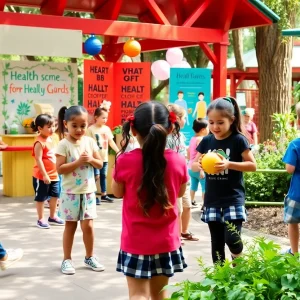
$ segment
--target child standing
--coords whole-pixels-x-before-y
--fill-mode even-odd
[[[140,104],[133,114],[127,120],[123,126],[123,137],[125,141],[120,154],[117,159],[114,172],[112,186],[114,194],[123,199],[121,249],[119,253],[117,271],[122,272],[126,275],[129,291],[129,299],[166,299],[166,291],[161,289],[168,283],[169,277],[173,276],[175,272],[182,272],[186,265],[183,257],[178,230],[178,210],[176,202],[176,198],[183,195],[188,180],[185,159],[173,150],[165,149],[167,136],[175,125],[176,131],[176,136],[178,136],[179,127],[174,114],[169,112],[163,104],[153,101]],[[124,153],[130,138],[130,129],[137,139],[142,149],[137,149]]]
[[[90,126],[87,131],[87,136],[91,137],[95,140],[97,144],[100,149],[100,155],[103,161],[103,165],[102,169],[95,168],[94,171],[95,179],[96,183],[100,177],[101,196],[101,200],[96,198],[97,205],[100,205],[102,199],[103,200],[111,203],[115,201],[107,195],[107,187],[106,180],[108,169],[108,145],[118,154],[119,150],[113,139],[113,135],[110,129],[106,124],[108,119],[108,113],[107,109],[102,107],[98,107],[94,113],[95,124]]]
[[[235,232],[230,231],[230,224],[235,226],[239,234],[242,229],[242,223],[246,220],[245,201],[245,191],[243,179],[243,171],[256,171],[256,163],[246,137],[242,134],[241,125],[241,116],[239,108],[235,99],[231,97],[225,97],[214,100],[209,106],[207,112],[209,127],[211,134],[203,138],[197,149],[198,153],[192,165],[192,171],[197,172],[202,171],[201,162],[199,162],[203,154],[216,150],[222,150],[224,154],[221,162],[215,164],[215,175],[206,174],[206,189],[203,212],[201,220],[208,224],[211,236],[212,258],[214,263],[225,260],[225,243],[227,244],[231,253],[233,259],[241,254],[243,249],[243,244],[240,235]]]
[[[284,202],[284,222],[288,224],[288,234],[291,248],[287,250],[287,253],[293,254],[299,252],[299,234],[300,212],[300,153],[300,137],[290,142],[288,147],[284,156],[283,161],[286,165],[286,171],[290,174],[292,174],[292,177],[289,190]],[[296,106],[297,122],[300,126],[300,106],[299,102]]]
[[[62,107],[59,112],[59,128],[63,128],[63,124],[67,129],[66,137],[59,142],[56,153],[57,159],[57,172],[62,175],[62,185],[60,211],[66,222],[63,238],[63,243],[64,259],[61,266],[62,273],[67,274],[75,274],[75,268],[73,264],[71,255],[74,237],[78,221],[80,221],[86,253],[84,260],[85,265],[95,271],[102,271],[105,269],[103,265],[99,263],[93,252],[94,244],[94,240],[93,219],[97,217],[96,210],[96,201],[95,192],[96,188],[93,168],[102,168],[102,161],[99,153],[99,149],[95,142],[92,138],[85,136],[88,122],[88,115],[86,109],[81,106],[72,106],[68,108]]]
[[[196,201],[194,200],[195,198],[195,194],[198,189],[199,182],[201,184],[202,198],[204,203],[205,187],[205,175],[203,169],[199,172],[193,172],[192,169],[192,164],[197,154],[198,153],[196,149],[202,140],[204,136],[207,136],[208,132],[208,124],[207,120],[203,119],[196,119],[193,123],[193,127],[192,127],[195,133],[195,135],[191,138],[188,151],[189,151],[189,159],[188,170],[191,180],[191,184],[190,193],[192,205],[197,205]]]
[[[193,236],[193,235],[189,230],[189,225],[191,217],[191,210],[192,204],[190,195],[189,186],[187,186],[186,190],[182,198],[178,199],[178,203],[180,211],[180,217],[179,221],[180,233],[182,238],[190,241],[198,241],[199,239]],[[185,143],[187,139],[181,131],[179,134],[179,139],[172,134],[168,135],[166,147],[173,150],[177,152],[187,159],[187,148]],[[181,130],[185,126],[186,114],[185,110],[180,106],[176,104],[169,104],[167,108],[175,114]]]
[[[55,225],[64,225],[64,221],[57,217],[56,212],[57,202],[59,195],[59,180],[56,168],[55,145],[52,137],[55,130],[54,123],[55,122],[53,117],[47,114],[40,114],[31,125],[32,129],[39,132],[39,134],[34,143],[32,155],[35,157],[35,164],[33,170],[33,185],[35,192],[36,207],[38,216],[37,227],[44,229],[50,229],[49,223]],[[48,222],[44,220],[44,202],[48,200],[51,197],[49,204],[50,204],[50,217],[48,218]]]

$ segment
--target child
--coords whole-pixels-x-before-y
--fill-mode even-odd
[[[181,237],[184,239],[191,241],[198,241],[199,239],[193,236],[193,235],[189,230],[189,225],[191,217],[191,210],[192,204],[189,189],[188,185],[187,188],[182,198],[178,199],[178,203],[180,212],[179,222],[181,218],[181,224],[179,224]],[[168,135],[166,148],[174,150],[186,158],[187,158],[187,154],[185,142],[186,138],[181,131],[179,134],[179,139],[178,139],[172,135]],[[176,117],[181,129],[185,126],[186,114],[185,110],[180,106],[176,104],[169,104],[168,107],[169,111],[175,112]]]
[[[289,190],[284,203],[284,222],[288,224],[288,234],[290,242],[290,248],[285,252],[292,254],[299,252],[299,233],[300,213],[300,154],[300,137],[290,142],[288,147],[284,156],[283,161],[286,165],[286,171],[290,174],[292,174],[292,177]],[[300,106],[299,102],[296,106],[297,122],[300,126]]]
[[[212,254],[212,258],[214,263],[225,260],[225,243],[228,245],[233,259],[241,255],[243,248],[243,244],[240,235],[235,232],[230,231],[230,227],[228,223],[235,226],[239,234],[241,232],[242,222],[246,220],[245,201],[245,192],[243,178],[243,171],[256,171],[256,163],[246,137],[242,134],[241,125],[241,116],[239,108],[235,99],[231,97],[224,97],[212,101],[208,107],[207,112],[210,134],[203,138],[197,149],[198,153],[192,165],[192,171],[197,172],[202,171],[201,162],[199,162],[203,154],[216,150],[222,150],[225,156],[219,155],[223,160],[215,165],[215,175],[206,174],[206,188],[203,212],[201,219],[208,224],[211,236]]]
[[[172,130],[174,125],[178,137],[179,126],[174,114],[169,112],[165,106],[158,102],[152,101],[140,104],[123,125],[123,137],[125,141],[120,154],[117,158],[113,178],[112,188],[115,195],[123,198],[121,249],[119,253],[117,271],[122,272],[126,275],[129,291],[129,299],[157,299],[166,299],[166,291],[161,289],[168,284],[169,277],[173,276],[175,272],[182,272],[186,266],[180,245],[180,240],[178,232],[178,210],[175,199],[183,195],[188,180],[185,159],[177,153],[169,149],[165,149],[167,136]],[[142,149],[137,149],[124,153],[130,138],[129,134],[130,130],[137,139]]]
[[[199,172],[193,172],[192,169],[192,164],[197,154],[198,153],[196,149],[202,140],[204,136],[208,135],[208,122],[204,119],[198,119],[193,121],[193,129],[195,133],[194,137],[190,140],[189,149],[189,159],[188,170],[191,180],[191,184],[190,193],[192,205],[197,205],[196,201],[194,200],[195,198],[195,194],[198,189],[199,181],[201,185],[202,196],[203,202],[204,200],[205,188],[205,175],[203,169]]]
[[[15,249],[7,249],[7,250],[3,247],[1,243],[0,244],[0,269],[4,271],[5,270],[18,261],[23,257],[23,250],[19,248]]]
[[[55,145],[52,137],[54,132],[54,118],[47,114],[40,114],[31,125],[32,130],[40,132],[35,141],[32,154],[35,159],[35,164],[33,170],[33,185],[35,192],[36,207],[38,216],[37,227],[44,229],[50,229],[49,223],[55,225],[64,225],[64,221],[57,217],[56,214],[57,200],[59,196],[59,180],[56,168]],[[47,223],[44,219],[44,202],[48,200],[51,197],[49,204],[50,204],[50,216]]]
[[[99,149],[95,142],[92,138],[85,136],[88,122],[88,115],[86,109],[81,106],[72,106],[68,108],[62,107],[59,112],[59,128],[62,128],[62,123],[67,129],[66,137],[59,142],[56,153],[57,159],[57,172],[62,175],[62,189],[60,197],[61,201],[60,208],[60,212],[66,222],[63,238],[64,259],[61,266],[62,273],[67,274],[75,274],[75,268],[73,264],[71,255],[74,237],[75,232],[77,228],[77,222],[80,221],[86,253],[84,261],[85,265],[95,271],[102,271],[105,269],[103,265],[99,263],[93,252],[94,239],[93,220],[97,216],[96,211],[96,203],[95,192],[96,188],[93,168],[101,169],[102,165],[102,160],[99,154]]]
[[[95,123],[88,128],[87,132],[87,136],[91,137],[96,141],[98,146],[100,149],[100,155],[103,161],[103,165],[102,169],[94,168],[95,181],[97,182],[100,177],[101,196],[101,200],[96,198],[97,205],[100,205],[102,199],[103,200],[111,203],[115,201],[112,198],[108,197],[106,192],[107,190],[106,182],[106,178],[108,170],[108,145],[118,154],[119,150],[113,139],[114,137],[109,127],[105,125],[108,119],[108,114],[107,109],[100,106],[95,110],[94,115]]]

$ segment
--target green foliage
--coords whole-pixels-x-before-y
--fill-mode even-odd
[[[226,260],[223,265],[218,264],[210,267],[205,266],[201,258],[197,259],[204,278],[197,282],[192,282],[187,280],[175,285],[178,290],[172,293],[170,300],[220,300],[254,300],[258,299],[267,300],[285,300],[300,299],[300,279],[299,254],[293,256],[289,254],[281,255],[279,253],[280,246],[272,241],[267,241],[263,238],[259,237],[254,239],[251,243],[245,245],[246,250],[242,256],[234,260],[235,267],[232,266],[232,262]]]

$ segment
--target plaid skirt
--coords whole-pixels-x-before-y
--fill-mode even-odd
[[[183,269],[187,267],[183,255],[181,246],[179,249],[171,252],[164,253],[153,255],[141,255],[131,254],[120,249],[118,259],[116,271],[124,273],[123,274],[130,277],[146,279],[150,279],[154,276],[163,275],[168,277],[172,277],[175,272],[183,272]]]
[[[284,222],[288,224],[291,224],[300,223],[300,202],[295,201],[287,197],[285,197],[284,204]]]
[[[247,214],[245,206],[228,206],[230,207],[221,208],[207,207],[203,207],[203,212],[201,218],[202,221],[206,223],[215,221],[219,222],[224,223],[227,221],[236,220],[241,220],[246,221],[247,219]]]

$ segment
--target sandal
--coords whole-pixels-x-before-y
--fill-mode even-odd
[[[181,233],[181,237],[185,239],[185,240],[194,241],[199,241],[199,238],[196,238],[192,236],[194,235],[190,232],[188,233]]]

